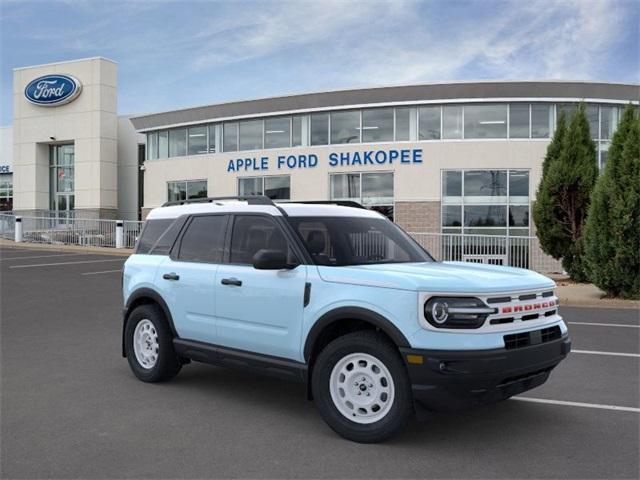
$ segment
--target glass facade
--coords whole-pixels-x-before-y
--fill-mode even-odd
[[[442,175],[442,233],[524,236],[529,236],[530,191],[528,170],[443,170]]]
[[[278,148],[403,141],[469,140],[488,139],[549,139],[553,133],[555,121],[560,112],[571,114],[578,108],[576,103],[504,103],[451,104],[410,107],[383,107],[346,110],[218,123],[150,132],[147,135],[147,161],[187,155],[197,155],[221,151],[230,152]],[[619,120],[621,107],[607,104],[587,104],[585,108],[593,139],[601,144],[610,141]],[[607,144],[602,144],[600,150],[606,152]],[[222,142],[222,149],[215,143]]]
[[[180,201],[207,197],[207,180],[188,180],[186,181],[172,181],[167,183],[168,192],[167,197],[167,201]]]
[[[0,175],[0,211],[11,211],[13,208],[13,173],[4,173]]]
[[[289,200],[291,196],[290,177],[285,175],[280,176],[248,177],[238,178],[238,196],[257,195],[264,195],[273,200]]]
[[[61,216],[70,216],[75,207],[74,178],[75,180],[75,149],[74,144],[67,144],[65,145],[51,145],[49,151],[50,179],[50,210],[55,211]]]
[[[394,194],[394,176],[392,172],[369,172],[365,173],[342,173],[330,175],[330,194],[331,200],[342,201],[354,201],[360,203],[370,209],[378,211],[393,220]]]

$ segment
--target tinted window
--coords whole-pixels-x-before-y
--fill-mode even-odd
[[[329,114],[314,114],[310,116],[311,126],[311,145],[324,145],[328,144],[328,124]]]
[[[413,240],[393,223],[383,218],[345,217],[289,217],[289,221],[299,233],[310,255],[317,265],[338,266],[385,263],[424,262],[433,260]]]
[[[511,104],[509,107],[509,134],[510,138],[529,138],[529,104]]]
[[[393,124],[394,120],[394,110],[391,108],[383,108],[379,109],[366,109],[362,111],[362,142],[392,141],[394,128]]]
[[[186,216],[174,221],[160,236],[153,246],[150,252],[151,255],[169,255],[170,251],[182,228],[186,220]]]
[[[464,107],[464,137],[472,139],[479,138],[507,138],[507,105],[503,104],[496,104],[494,105],[473,105]]]
[[[331,127],[331,144],[357,143],[360,142],[360,111],[347,111],[345,112],[335,112],[331,113],[330,123]]]
[[[230,263],[235,264],[252,264],[254,255],[261,249],[270,249],[283,251],[287,252],[288,246],[285,236],[279,226],[269,218],[261,216],[236,216],[233,227],[231,243]]]
[[[136,253],[141,254],[147,254],[151,248],[172,223],[173,223],[174,219],[158,219],[156,220],[148,220],[145,224],[144,228],[142,232],[136,249]]]
[[[395,128],[395,141],[406,141],[410,140],[410,122],[411,112],[410,108],[397,108],[395,112],[396,117],[395,120],[396,121]]]
[[[198,216],[193,218],[181,240],[180,249],[178,256],[179,260],[196,262],[221,263],[224,245],[225,225],[228,217],[221,215],[214,216]]]

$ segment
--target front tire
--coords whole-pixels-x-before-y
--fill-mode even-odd
[[[159,382],[171,379],[179,372],[182,366],[173,348],[173,335],[159,306],[151,304],[137,306],[130,314],[125,329],[125,353],[131,369],[137,378],[145,382]]]
[[[322,417],[333,430],[343,437],[353,441],[364,443],[380,442],[392,436],[404,427],[413,414],[411,388],[407,373],[397,348],[384,337],[371,331],[358,331],[338,338],[325,347],[318,357],[313,368],[312,381],[313,396]]]

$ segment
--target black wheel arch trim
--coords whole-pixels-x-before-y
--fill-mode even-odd
[[[124,310],[123,315],[122,342],[122,356],[126,357],[125,348],[125,335],[126,325],[130,314],[133,309],[133,305],[140,299],[148,299],[159,305],[164,314],[174,338],[179,338],[173,322],[173,319],[168,305],[159,293],[153,289],[144,287],[136,290],[128,297]]]
[[[358,320],[366,322],[379,329],[389,336],[396,345],[401,348],[410,348],[410,343],[401,331],[389,320],[375,311],[360,307],[339,307],[324,314],[317,320],[307,335],[303,352],[304,356],[305,362],[309,362],[313,348],[318,338],[326,327],[338,321],[345,320]]]

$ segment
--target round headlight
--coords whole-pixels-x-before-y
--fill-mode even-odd
[[[433,320],[437,323],[441,324],[445,323],[448,317],[448,303],[441,301],[434,301],[431,306],[431,312]]]

